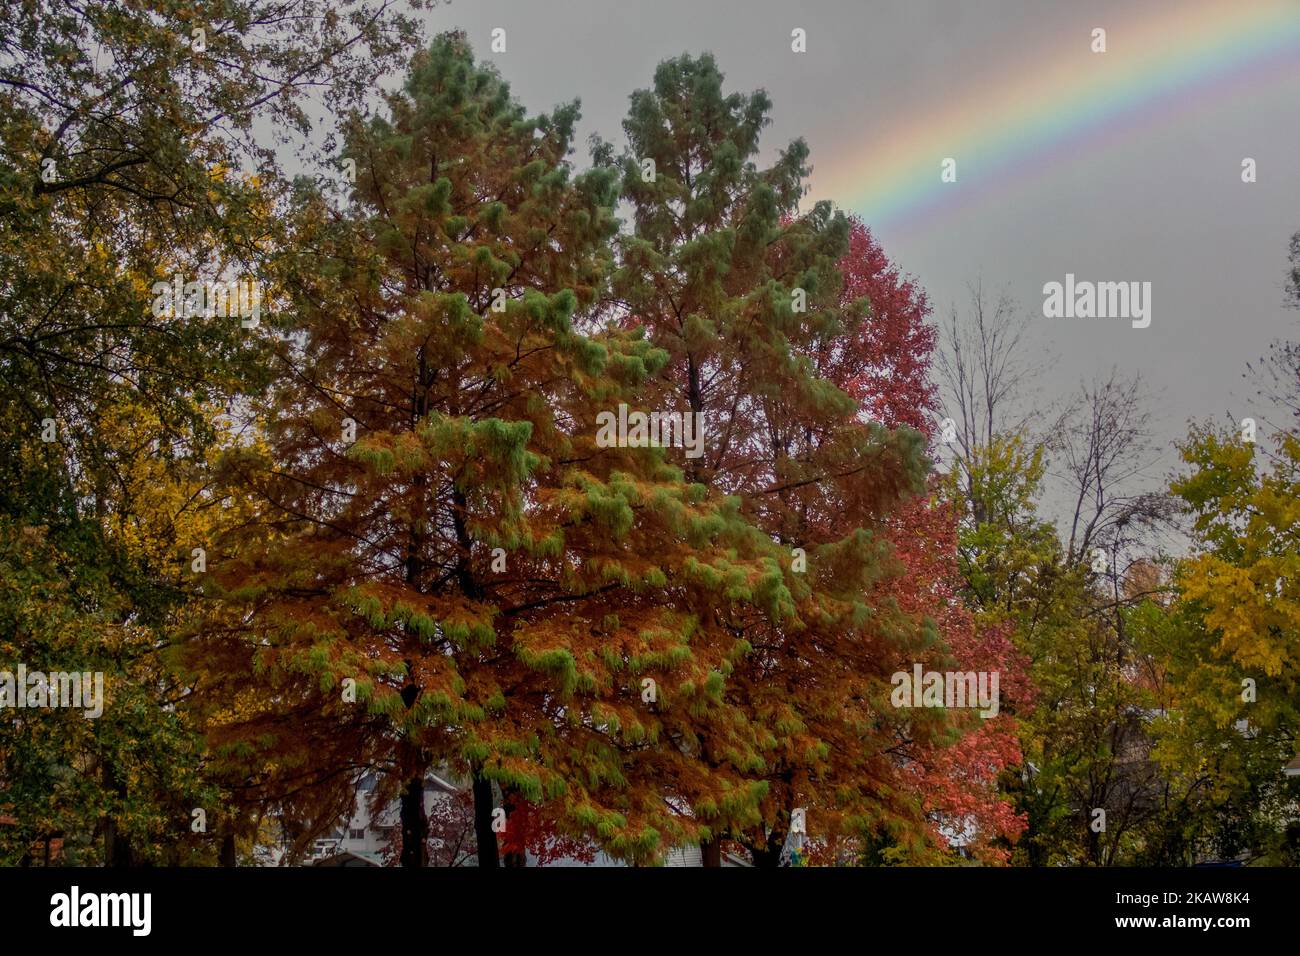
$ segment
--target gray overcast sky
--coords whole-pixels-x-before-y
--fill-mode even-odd
[[[931,0],[806,0],[456,0],[425,15],[429,33],[462,27],[479,55],[495,63],[529,110],[540,111],[576,97],[584,104],[580,143],[593,131],[621,146],[621,122],[631,90],[648,86],[658,61],[683,52],[713,51],[733,90],[767,89],[775,106],[764,144],[767,157],[799,135],[812,149],[814,196],[826,195],[865,217],[890,256],[924,285],[938,314],[966,301],[969,280],[1009,291],[1032,315],[1033,342],[1060,356],[1043,386],[1052,398],[1113,367],[1142,374],[1154,391],[1162,444],[1182,436],[1189,418],[1256,415],[1243,368],[1279,337],[1300,338],[1299,314],[1282,306],[1288,237],[1300,228],[1300,44],[1289,45],[1266,73],[1253,68],[1251,45],[1232,32],[1257,18],[1276,37],[1289,22],[1300,26],[1300,2],[1180,0],[1038,2]],[[910,147],[919,134],[925,142],[913,161],[937,180],[941,155],[958,155],[962,201],[921,216],[872,221],[871,210],[854,206],[873,174],[873,155]],[[1065,141],[1017,149],[1017,134],[972,136],[970,123],[995,129],[1039,79],[1062,89],[1060,120],[1089,105],[1087,76],[1102,86],[1113,76],[1130,76],[1116,94],[1137,107]],[[1152,282],[1152,326],[1138,331],[1123,320],[1044,319],[1042,285],[1069,272],[1081,279]],[[1092,27],[1107,28],[1109,49],[1103,58],[1088,49]],[[1179,76],[1151,67],[1169,52],[1185,55]],[[1241,183],[1241,160],[1249,155],[1258,162],[1258,182]],[[1168,79],[1171,95],[1143,105],[1144,90]],[[790,52],[790,31],[807,30],[807,54]],[[506,29],[507,52],[491,53],[491,32]],[[1174,461],[1169,453],[1151,473],[1156,482]],[[998,147],[1007,163],[980,165]]]

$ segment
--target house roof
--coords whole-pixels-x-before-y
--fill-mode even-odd
[[[380,861],[367,854],[350,851],[339,851],[310,864],[314,867],[379,867],[383,865]]]
[[[445,793],[454,794],[458,793],[461,789],[434,773],[431,772],[427,774],[425,788],[427,792],[430,789],[440,790]]]
[[[1283,768],[1284,774],[1288,776],[1300,776],[1300,752]]]

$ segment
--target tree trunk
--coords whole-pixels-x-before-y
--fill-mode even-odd
[[[133,850],[129,837],[119,831],[115,818],[110,813],[105,819],[104,827],[105,843],[105,866],[110,867],[130,867],[134,865]],[[120,781],[111,763],[107,761],[103,766],[103,780],[107,788],[121,798],[126,799],[126,785]]]
[[[473,779],[474,816],[478,861],[480,867],[499,867],[500,863],[496,835],[492,828],[493,800],[492,785],[489,779],[476,774]]]
[[[130,839],[120,833],[114,820],[110,816],[105,825],[106,859],[106,867],[131,867],[133,863],[133,852]]]
[[[404,867],[424,867],[428,865],[427,844],[428,824],[425,812],[423,791],[424,787],[423,774],[418,774],[409,780],[402,792],[400,805],[401,837],[400,865]]]
[[[219,866],[224,867],[237,867],[235,836],[233,830],[228,830],[223,836],[219,860]]]
[[[787,834],[785,830],[774,830],[767,834],[761,847],[757,842],[746,847],[749,850],[754,868],[779,868]]]
[[[701,848],[702,866],[707,867],[721,867],[721,845],[719,840],[710,840],[702,841]]]

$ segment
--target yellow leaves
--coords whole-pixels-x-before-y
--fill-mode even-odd
[[[215,728],[240,725],[262,715],[275,713],[274,703],[251,689],[234,692],[228,696],[229,705],[208,714],[208,726]]]
[[[1219,649],[1245,669],[1259,668],[1269,675],[1279,675],[1289,654],[1277,639],[1277,632],[1284,618],[1253,579],[1250,569],[1236,567],[1208,554],[1190,562],[1183,583],[1185,597],[1200,602],[1206,608],[1205,621],[1208,628],[1219,635]]]
[[[1238,666],[1276,676],[1300,663],[1300,512],[1300,442],[1292,435],[1281,436],[1280,453],[1272,470],[1256,474],[1253,447],[1202,432],[1182,450],[1184,460],[1200,465],[1198,470],[1175,484],[1174,489],[1203,516],[1218,515],[1216,523],[1197,522],[1206,552],[1181,564],[1180,582],[1185,597],[1203,607],[1205,626],[1218,637],[1218,650]]]
[[[141,403],[128,398],[109,408],[96,426],[99,439],[114,461],[113,476],[87,476],[88,491],[102,497],[106,533],[118,542],[132,558],[142,559],[155,568],[189,566],[191,549],[209,546],[214,536],[214,521],[221,510],[207,507],[211,502],[199,463],[185,460],[186,449],[171,446],[157,415]]]

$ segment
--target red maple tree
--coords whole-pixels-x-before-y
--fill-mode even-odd
[[[933,443],[938,402],[930,371],[937,330],[926,322],[931,310],[924,291],[898,268],[862,221],[851,217],[849,252],[840,262],[845,303],[865,296],[871,303],[871,317],[819,357],[819,371],[859,401],[863,414],[891,428],[903,425],[920,430]],[[956,518],[949,507],[936,499],[932,491],[916,497],[892,517],[886,535],[907,573],[884,580],[880,598],[894,598],[903,608],[933,620],[953,660],[949,670],[999,673],[999,695],[1003,704],[1028,703],[1032,696],[1027,661],[1015,648],[1006,628],[978,627],[958,595]],[[1013,715],[1002,711],[997,717],[966,719],[958,742],[943,747],[920,742],[905,751],[908,771],[939,837],[961,829],[967,853],[993,863],[1007,858],[1002,843],[1021,834],[1026,823],[997,792],[997,776],[1022,758]]]

